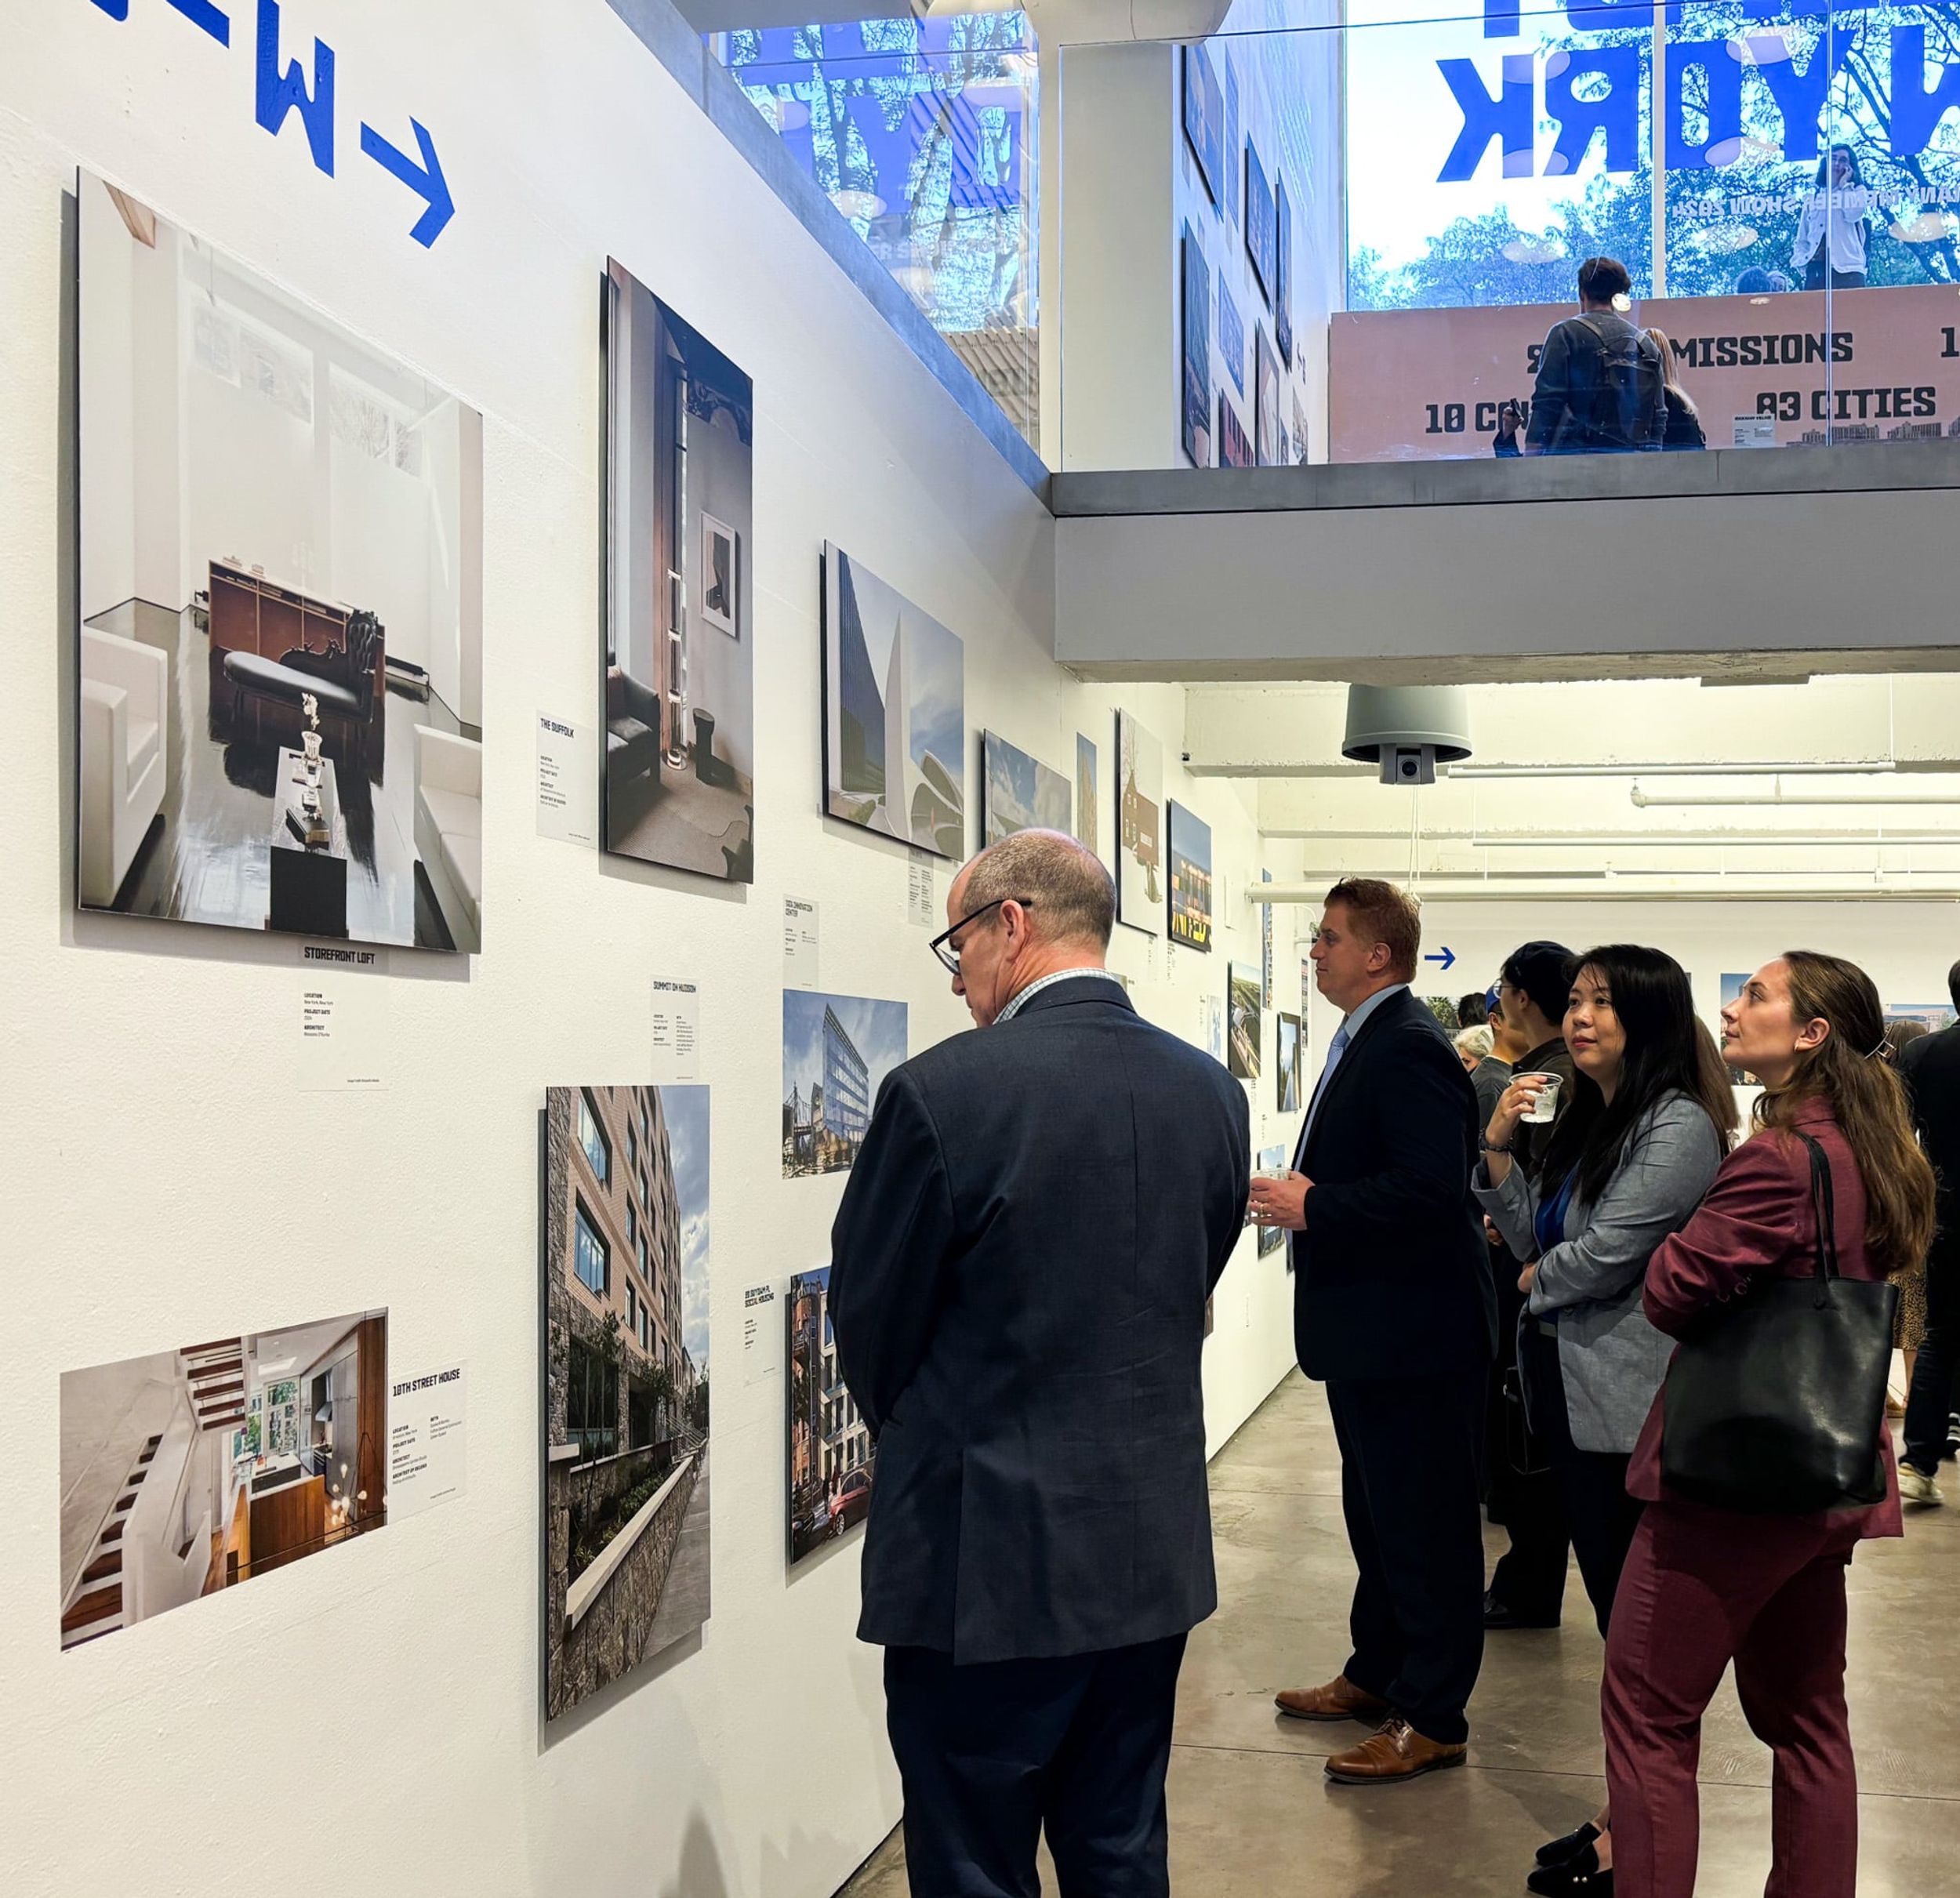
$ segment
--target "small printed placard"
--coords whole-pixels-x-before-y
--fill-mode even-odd
[[[783,1339],[782,1323],[777,1315],[777,1290],[773,1283],[764,1283],[744,1288],[741,1360],[745,1387],[765,1381],[779,1371]]]
[[[932,928],[938,927],[935,888],[934,859],[930,854],[915,849],[909,849],[908,868],[908,920],[915,926]]]
[[[814,990],[819,987],[819,906],[813,901],[785,896],[783,908],[784,987]]]
[[[461,1363],[392,1384],[390,1391],[389,1508],[393,1521],[463,1495],[466,1482],[466,1366]]]
[[[699,1080],[699,994],[696,983],[656,978],[652,983],[652,1078],[657,1085],[670,1085],[695,1082]]]
[[[537,722],[536,835],[590,847],[596,842],[597,763],[592,728],[540,713]]]

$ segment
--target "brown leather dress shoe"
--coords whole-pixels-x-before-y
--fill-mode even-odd
[[[1372,1725],[1388,1716],[1386,1704],[1356,1686],[1341,1675],[1329,1683],[1313,1688],[1281,1691],[1274,1702],[1279,1712],[1291,1718],[1322,1722],[1357,1721]]]
[[[1436,1770],[1462,1766],[1467,1759],[1467,1746],[1439,1744],[1424,1737],[1399,1717],[1390,1717],[1370,1740],[1328,1758],[1324,1769],[1328,1777],[1342,1784],[1367,1784],[1400,1782]]]

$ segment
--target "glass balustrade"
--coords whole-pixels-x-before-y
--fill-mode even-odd
[[[706,42],[793,156],[961,358],[1036,452],[1041,448],[1038,274],[1039,56],[1026,15],[1004,10],[747,28],[709,34]]]
[[[1960,7],[1808,7],[1769,0],[1654,5],[1603,0],[1163,0],[1149,25],[1205,38],[1109,42],[1094,34],[1138,20],[1090,0],[1045,0],[1040,49],[1027,13],[945,11],[938,0],[915,16],[717,31],[708,42],[790,153],[1051,466],[1065,469],[1209,468],[1623,452],[1912,444],[1960,437]],[[1571,330],[1580,265],[1601,256],[1624,267],[1621,314],[1654,341],[1597,350]]]
[[[1349,0],[1339,25],[1304,6],[1238,0],[1208,39],[1185,45],[1068,43],[1059,49],[1058,414],[1050,459],[1061,468],[1224,467],[1690,448],[1915,444],[1960,434],[1960,9],[1933,5],[1811,10],[1765,0],[1658,5]],[[1651,354],[1599,321],[1599,346],[1556,326],[1576,315],[1579,266],[1602,256],[1625,267],[1620,313],[1654,339]]]

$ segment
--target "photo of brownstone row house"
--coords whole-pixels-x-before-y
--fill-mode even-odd
[[[869,1428],[842,1380],[829,1307],[829,1268],[825,1267],[791,1276],[787,1305],[788,1557],[792,1566],[866,1520],[871,1499],[875,1452]]]
[[[590,1086],[548,1090],[545,1118],[544,1695],[547,1722],[700,1628],[710,1609],[707,1316],[709,1089]]]

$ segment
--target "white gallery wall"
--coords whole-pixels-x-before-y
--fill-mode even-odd
[[[742,1369],[742,1289],[822,1261],[842,1180],[780,1178],[782,899],[819,904],[824,987],[909,1002],[915,1050],[966,1025],[907,909],[905,851],[819,815],[818,550],[840,543],[964,638],[969,746],[985,726],[1069,772],[1078,730],[1098,743],[1105,854],[1114,848],[1113,688],[1078,687],[1053,666],[1054,529],[1045,511],[602,0],[543,9],[513,0],[287,0],[281,62],[328,41],[337,54],[336,172],[315,169],[296,117],[270,137],[254,122],[253,13],[234,4],[227,49],[169,6],[5,4],[0,30],[0,970],[4,971],[5,1377],[0,1377],[0,1610],[13,1635],[0,1667],[0,1885],[23,1898],[83,1892],[608,1893],[811,1898],[833,1892],[897,1819],[874,1653],[854,1641],[858,1544],[784,1573],[782,1383]],[[464,715],[484,724],[487,949],[469,960],[391,951],[381,974],[303,974],[293,942],[71,913],[74,543],[64,217],[78,164],[95,169],[483,412],[482,677],[459,681]],[[698,981],[713,1113],[713,1614],[700,1639],[590,1703],[543,1745],[539,1718],[538,1116],[547,1084],[646,1078],[654,979]],[[755,378],[756,884],[745,890],[666,873],[535,836],[536,718],[599,721],[602,394],[597,289],[614,255]],[[64,1656],[58,1649],[60,1380],[63,1370],[385,1307],[392,1377],[468,1363],[468,1486],[459,1500]],[[1257,1259],[1248,1235],[1222,1287],[1206,1367],[1211,1437],[1221,1442],[1284,1372],[1291,1348],[1283,1259]],[[382,1031],[382,1091],[311,1094],[298,1087],[302,989],[354,985]],[[1149,1014],[1194,1037],[1229,958],[1258,953],[1250,913],[1203,956],[1120,930],[1115,957]],[[408,144],[411,115],[435,137],[459,209],[431,250],[407,238],[420,205],[358,149],[364,122]],[[1247,793],[1170,764],[1165,789],[1214,826],[1214,869],[1234,903],[1258,864]],[[296,1733],[331,1734],[336,1803],[322,1820],[285,1799]],[[1182,695],[1166,686],[1123,696],[1176,757]],[[1261,1083],[1254,1133],[1288,1139]]]

